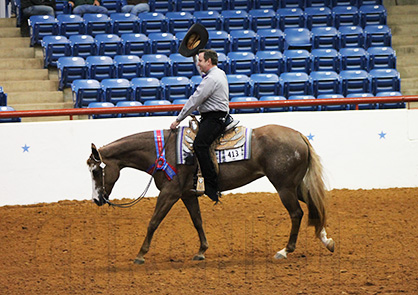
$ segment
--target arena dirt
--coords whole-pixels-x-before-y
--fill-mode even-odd
[[[0,207],[0,294],[258,294],[414,294],[418,288],[418,187],[381,190],[333,190],[328,193],[328,233],[336,242],[336,253],[329,253],[315,236],[313,228],[307,226],[305,217],[300,233],[296,251],[284,260],[273,260],[274,254],[286,245],[290,228],[290,219],[277,194],[258,193],[225,195],[220,205],[215,206],[206,198],[201,198],[201,206],[205,229],[210,246],[206,254],[206,260],[201,262],[191,261],[199,246],[198,238],[184,205],[178,201],[157,231],[144,265],[136,265],[132,263],[142,243],[156,199],[147,197],[132,209],[116,209],[108,207],[98,207],[89,201],[66,201],[50,204]]]

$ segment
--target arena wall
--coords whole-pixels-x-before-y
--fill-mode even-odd
[[[402,110],[315,112],[299,112],[234,115],[243,125],[253,128],[267,124],[278,124],[294,128],[309,137],[313,146],[321,157],[325,170],[328,189],[364,189],[418,186],[418,110]],[[99,147],[124,136],[143,131],[158,129],[167,129],[174,117],[141,117],[135,118],[68,121],[9,124],[0,124],[0,150],[1,154],[0,175],[0,205],[27,204],[65,200],[83,200],[91,198],[91,177],[86,165],[92,143]],[[142,192],[150,177],[147,173],[124,168],[112,194],[112,198],[134,198]],[[230,192],[275,191],[271,184],[264,178]],[[158,191],[153,185],[146,196],[158,196]]]

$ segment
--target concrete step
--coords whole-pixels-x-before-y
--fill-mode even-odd
[[[12,27],[0,27],[0,38],[2,38],[7,37],[5,38],[14,37],[21,37],[20,28]]]
[[[2,48],[0,52],[0,58],[11,58],[9,59],[18,58],[34,58],[35,56],[35,52],[34,48],[29,47],[25,48],[23,47],[19,47],[17,48],[9,48],[11,49],[6,48]],[[1,43],[1,38],[0,41]]]
[[[400,15],[404,16],[405,15],[418,14],[418,4],[416,0],[404,1],[406,0],[397,0],[397,1],[399,5],[387,5],[385,2],[385,6],[387,10],[388,14],[388,16],[395,15]],[[412,4],[410,5],[407,4]]]
[[[414,58],[418,52],[418,45],[405,45],[403,46],[397,46],[393,48],[397,51],[396,52],[397,56],[403,56],[414,55]]]
[[[0,47],[3,51],[3,48],[16,48],[21,47],[28,48],[30,45],[30,38],[20,37],[6,37],[0,39]]]
[[[404,78],[406,79],[402,79],[401,84],[401,89],[407,91],[407,90],[418,89],[418,78]]]
[[[38,80],[48,80],[49,78],[49,74],[47,69],[26,69],[28,70],[20,69],[14,69],[12,70],[4,70],[0,71],[0,80],[5,81],[17,81],[28,80],[32,80],[36,78]]]
[[[0,18],[0,27],[16,27],[16,18]]]
[[[28,104],[49,103],[61,103],[65,102],[63,92],[59,91],[38,91],[34,92],[8,92],[8,104]]]
[[[46,91],[57,91],[58,87],[58,81],[42,80],[38,80],[16,81],[1,81],[0,79],[0,84],[3,88],[5,93],[14,92],[23,92]]]
[[[69,116],[55,116],[51,117],[29,117],[21,118],[21,122],[26,122],[24,123],[31,122],[42,122],[61,121],[65,121],[69,120]],[[75,115],[72,119],[77,120],[76,116]]]
[[[66,102],[63,102],[59,103],[45,103],[25,104],[8,104],[16,110],[41,110],[60,109],[69,109],[73,108],[73,107],[72,103]]]
[[[387,22],[390,28],[391,27],[392,29],[392,26],[406,24],[418,24],[418,20],[415,13],[410,13],[412,14],[401,14],[403,15],[395,14],[388,14]]]
[[[394,25],[390,26],[392,36],[395,35],[400,36],[398,35],[417,36],[418,34],[418,24],[396,24],[398,25]]]
[[[403,95],[418,95],[418,88],[414,88],[416,89],[411,89],[403,90],[401,91]],[[402,88],[404,88],[403,86],[402,84]]]
[[[0,58],[0,70],[7,69],[38,69],[43,68],[43,60],[39,58],[12,58],[14,59],[6,58]]]
[[[416,66],[401,66],[403,67],[397,66],[397,70],[400,72],[401,76],[402,79],[407,78],[413,78],[418,77],[418,65],[414,65]]]
[[[392,46],[394,47],[406,45],[418,45],[418,35],[412,35],[415,33],[413,32],[409,36],[405,35],[393,35],[392,38]]]
[[[399,67],[410,66],[414,66],[418,65],[418,59],[414,58],[410,58],[412,57],[407,55],[406,56],[402,56],[398,55],[397,58],[397,66]]]

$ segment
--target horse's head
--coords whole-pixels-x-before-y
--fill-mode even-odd
[[[118,165],[114,161],[110,160],[104,161],[99,151],[93,143],[92,146],[92,152],[87,162],[92,178],[92,186],[93,190],[92,195],[92,199],[99,207],[106,203],[114,186],[115,183],[119,177],[119,173],[120,171]]]

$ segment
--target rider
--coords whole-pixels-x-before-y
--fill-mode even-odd
[[[201,115],[199,129],[194,142],[194,148],[205,182],[205,194],[214,201],[218,202],[220,194],[218,183],[218,176],[211,158],[210,151],[211,144],[222,134],[225,129],[225,121],[229,113],[229,90],[228,83],[225,72],[217,67],[218,59],[218,55],[214,50],[206,49],[199,50],[197,66],[200,73],[202,74],[203,78],[195,92],[191,95],[176,119],[170,126],[171,129],[176,129],[180,122],[197,109]]]

